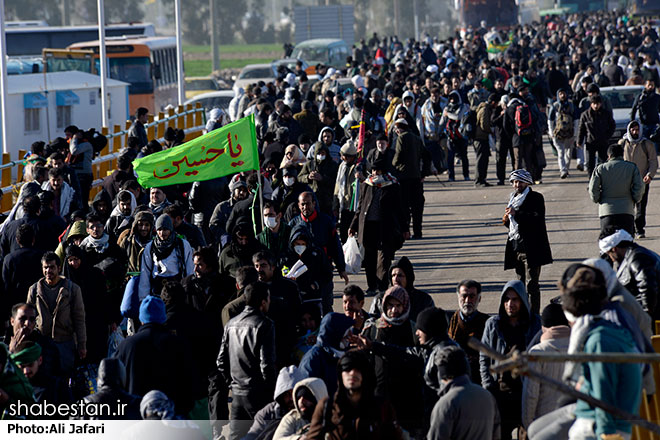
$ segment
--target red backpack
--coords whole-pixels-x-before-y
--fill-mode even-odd
[[[516,105],[515,116],[515,122],[516,132],[518,136],[526,136],[532,134],[532,116],[531,111],[528,105],[524,103]]]

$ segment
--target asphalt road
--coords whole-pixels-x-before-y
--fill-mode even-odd
[[[487,313],[496,313],[502,287],[509,280],[517,278],[513,270],[503,271],[503,264],[507,230],[502,224],[502,216],[512,190],[510,186],[496,186],[494,156],[490,157],[488,180],[495,186],[484,188],[475,188],[472,182],[463,181],[447,182],[447,174],[428,178],[424,185],[426,199],[423,223],[423,239],[407,241],[395,256],[407,256],[412,262],[415,269],[417,287],[431,294],[437,307],[456,310],[456,284],[463,279],[471,278],[481,282],[483,289],[480,310]],[[546,206],[546,221],[554,263],[543,267],[541,273],[542,308],[553,297],[558,295],[557,281],[567,266],[587,258],[598,257],[599,218],[597,205],[590,200],[587,190],[588,180],[586,172],[575,171],[575,160],[571,165],[570,176],[562,181],[559,176],[557,160],[546,142],[545,149],[548,165],[544,171],[542,184],[533,186],[533,190],[543,194]],[[652,182],[647,211],[646,239],[639,240],[639,244],[660,252],[660,221],[659,190],[654,188],[657,183]],[[341,293],[345,283],[335,275],[335,311],[341,311]],[[351,281],[366,289],[366,280],[363,272],[349,277]],[[471,173],[473,177],[475,159],[474,152],[470,151],[469,157]],[[372,298],[366,298],[365,309],[370,303]]]

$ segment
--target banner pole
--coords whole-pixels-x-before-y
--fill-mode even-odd
[[[261,178],[260,165],[261,164],[258,164],[257,171],[259,186],[258,184],[259,200],[260,204],[259,211],[260,209],[259,216],[261,226],[261,230],[263,231],[265,226],[264,224],[263,213],[263,186]]]

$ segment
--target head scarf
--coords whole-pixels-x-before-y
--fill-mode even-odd
[[[36,343],[34,343],[20,351],[11,355],[12,360],[19,365],[25,365],[30,364],[38,360],[42,353],[42,349],[40,345]]]
[[[379,328],[402,325],[401,324],[408,320],[410,309],[410,304],[408,292],[403,287],[397,286],[392,286],[384,294],[382,302],[382,313]],[[395,298],[403,305],[404,311],[399,317],[393,318],[388,317],[386,311],[387,301],[391,298]]]
[[[517,180],[526,183],[530,185],[534,184],[533,178],[529,172],[523,169],[519,169],[514,171],[510,174],[509,181],[512,182]]]
[[[600,240],[599,241],[599,248],[602,254],[606,253],[618,245],[623,241],[627,241],[632,242],[633,238],[626,230],[620,229],[613,234]]]
[[[174,403],[162,392],[157,390],[151,390],[142,399],[140,406],[140,412],[144,420],[171,420],[175,419]]]

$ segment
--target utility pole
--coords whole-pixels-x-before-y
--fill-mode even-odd
[[[9,149],[8,140],[8,119],[7,110],[8,106],[7,102],[8,96],[7,61],[6,55],[5,21],[4,4],[4,0],[0,1],[0,96],[0,115],[2,126],[2,149],[3,153],[7,153]]]
[[[107,73],[107,64],[105,40],[105,33],[104,4],[104,0],[97,0],[98,17],[99,49],[99,62],[100,68],[101,90],[102,121],[102,127],[109,127],[108,118],[106,83]]]
[[[209,0],[210,12],[210,25],[211,37],[212,59],[212,70],[216,71],[220,69],[219,48],[219,42],[217,37],[216,8],[215,4],[217,0]]]
[[[69,19],[70,15],[70,9],[69,4],[70,6],[70,0],[62,0],[62,26],[68,26],[70,23]]]
[[[400,19],[399,0],[395,0],[393,1],[394,13],[394,26],[395,36],[400,39],[399,25]]]
[[[418,41],[420,40],[419,27],[418,7],[417,0],[413,0],[413,8],[414,22],[414,26],[415,40]]]
[[[182,42],[181,19],[181,9],[180,0],[175,0],[175,16],[176,38],[177,65],[178,105],[183,105],[185,93],[184,84],[184,76],[183,59]]]

